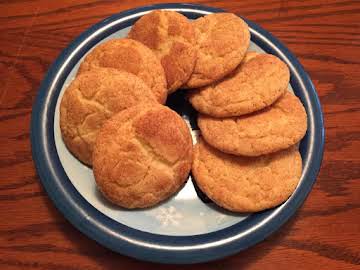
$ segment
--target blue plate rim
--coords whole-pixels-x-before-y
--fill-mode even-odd
[[[104,29],[119,19],[156,9],[186,9],[188,13],[204,12],[224,12],[224,10],[195,4],[175,4],[159,4],[132,9],[118,13],[92,26],[73,41],[60,55],[49,69],[40,87],[38,95],[33,106],[31,122],[31,141],[33,158],[41,183],[56,206],[71,223],[84,234],[110,249],[125,255],[144,260],[163,263],[178,263],[182,264],[203,262],[218,259],[235,253],[257,243],[275,231],[293,215],[307,197],[315,181],[321,165],[324,147],[324,127],[321,106],[315,89],[309,77],[294,55],[279,41],[269,33],[251,21],[245,19],[252,31],[252,37],[257,38],[256,43],[266,51],[275,54],[289,65],[291,72],[291,83],[295,92],[303,102],[308,114],[309,128],[306,136],[309,146],[301,183],[289,200],[279,207],[254,215],[251,222],[246,220],[224,229],[206,234],[191,236],[169,236],[152,234],[128,227],[109,218],[90,205],[77,191],[72,185],[63,169],[55,148],[53,122],[56,103],[63,82],[75,63],[74,54],[82,55],[96,43],[108,35],[108,31]],[[94,35],[103,29],[101,35]],[[81,45],[83,52],[78,52]]]

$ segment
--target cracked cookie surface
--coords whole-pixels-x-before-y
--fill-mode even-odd
[[[156,98],[148,86],[140,79],[136,76],[130,73],[113,69],[103,68],[97,68],[82,73],[77,77],[74,80],[65,91],[60,107],[60,126],[63,140],[68,149],[80,160],[86,164],[91,165],[92,150],[98,131],[106,119],[110,118],[114,114],[132,106],[142,103],[152,103],[157,104]]]
[[[305,135],[307,128],[307,116],[304,107],[298,98],[290,92],[286,92],[282,97],[271,106],[255,113],[238,117],[222,118],[214,118],[201,114],[198,118],[198,124],[202,135],[207,142],[214,147],[222,151],[230,154],[248,156],[257,156],[274,152],[290,147],[300,141]]]
[[[99,133],[95,145],[93,156],[93,171],[98,188],[106,198],[116,204],[126,208],[143,208],[152,206],[166,199],[179,190],[186,180],[191,169],[192,157],[192,141],[189,129],[183,119],[175,112],[164,106],[158,104],[151,106],[135,106],[119,113],[106,122]]]
[[[152,90],[159,103],[164,104],[167,96],[167,91],[166,80],[164,70],[160,62],[160,61],[152,51],[140,42],[129,39],[124,38],[120,39],[115,39],[109,40],[97,46],[88,54],[80,65],[78,74],[92,69],[98,67],[102,67],[113,68],[121,71],[125,71],[134,74],[144,81],[147,86]]]
[[[302,170],[302,163],[299,151],[294,147],[275,153],[258,157],[241,157],[227,154],[217,150],[209,145],[201,139],[194,149],[194,159],[192,167],[192,172],[197,184],[204,193],[218,205],[229,210],[239,212],[254,212],[264,210],[278,205],[285,201],[294,191],[300,179]]]
[[[129,38],[139,41],[151,49],[159,58],[164,69],[167,81],[168,90],[171,94],[188,80],[193,71],[196,59],[195,40],[195,35],[193,27],[186,17],[181,14],[174,11],[164,10],[156,10],[141,17],[132,27],[129,34]]]
[[[259,54],[252,52],[248,52],[242,62],[232,74],[219,82],[209,86],[191,91],[189,95],[189,99],[194,108],[201,113],[216,117],[227,117],[238,116],[254,112],[270,105],[276,101],[287,89],[289,82],[290,74],[287,65],[275,56],[268,54]]]
[[[210,14],[195,20],[193,24],[195,31],[195,38],[197,54],[197,58],[194,70],[188,81],[185,85],[186,88],[196,88],[210,84],[222,78],[234,70],[242,60],[250,43],[250,33],[247,24],[239,17],[230,13],[217,13]]]

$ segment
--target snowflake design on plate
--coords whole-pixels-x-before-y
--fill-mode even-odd
[[[227,220],[228,216],[222,213],[218,213],[220,214],[217,214],[216,219],[217,224],[220,224]]]
[[[179,226],[179,220],[183,218],[183,216],[174,206],[170,206],[168,207],[163,207],[157,210],[159,211],[155,214],[155,218],[161,223],[161,226],[165,227],[169,225]]]

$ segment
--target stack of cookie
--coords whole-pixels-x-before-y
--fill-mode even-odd
[[[60,124],[63,140],[70,151],[82,162],[92,167],[98,188],[107,199],[120,206],[128,208],[142,208],[152,206],[166,199],[179,190],[186,180],[192,165],[194,175],[199,186],[213,201],[221,206],[234,211],[257,211],[274,206],[284,201],[292,193],[301,174],[301,159],[295,145],[303,136],[306,130],[306,114],[299,100],[286,90],[289,80],[289,71],[285,64],[272,55],[247,52],[250,42],[250,33],[247,25],[241,18],[229,13],[210,14],[191,22],[184,16],[173,11],[157,10],[145,15],[134,24],[127,38],[109,40],[95,47],[85,58],[81,64],[77,76],[66,90],[62,99],[60,109]],[[186,123],[177,113],[164,106],[167,96],[181,88],[189,92],[189,99],[194,108],[200,112],[198,122],[204,140],[200,139],[195,149],[194,160],[191,135]]]
[[[302,166],[301,157],[296,145],[304,137],[307,127],[307,118],[305,110],[298,98],[287,90],[289,82],[289,70],[285,64],[273,55],[249,52],[240,64],[232,74],[213,84],[191,92],[189,99],[191,103],[200,113],[198,117],[198,125],[201,131],[202,137],[196,146],[192,170],[197,183],[201,190],[211,199],[219,205],[229,210],[241,212],[255,212],[276,206],[285,201],[295,189],[301,176]]]

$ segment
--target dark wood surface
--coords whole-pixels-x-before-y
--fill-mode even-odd
[[[166,266],[141,262],[109,251],[83,235],[65,220],[51,202],[41,186],[32,161],[29,135],[31,107],[44,74],[60,52],[74,38],[91,25],[116,12],[148,4],[153,1],[93,1],[89,0],[65,1],[38,1],[2,0],[0,4],[0,245],[0,269],[133,269],[310,269],[360,269],[360,51],[360,1],[276,1],[251,0],[245,1],[192,1],[226,9],[244,16],[256,22],[282,40],[299,59],[311,77],[319,95],[324,113],[326,132],[325,153],[321,171],[316,183],[305,203],[293,218],[276,233],[261,243],[229,258],[206,264],[191,266]]]

